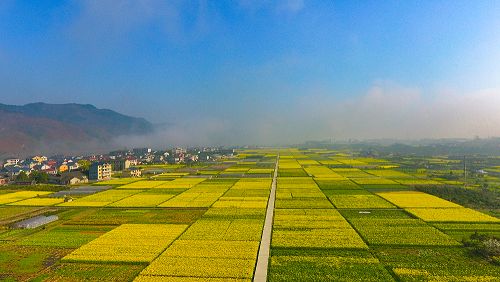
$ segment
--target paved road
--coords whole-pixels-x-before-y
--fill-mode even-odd
[[[273,222],[275,201],[277,181],[278,170],[279,160],[279,154],[277,157],[274,173],[270,195],[268,201],[265,221],[259,250],[257,260],[256,268],[253,280],[255,282],[267,282],[268,267],[270,254],[270,248],[272,229]]]

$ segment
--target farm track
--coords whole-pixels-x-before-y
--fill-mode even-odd
[[[273,222],[276,193],[278,171],[279,161],[279,154],[277,158],[273,178],[272,185],[267,207],[265,221],[260,244],[259,249],[257,260],[256,267],[253,279],[254,282],[266,282],[267,280],[270,252],[271,239]]]

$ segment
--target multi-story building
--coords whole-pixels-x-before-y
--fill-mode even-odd
[[[20,159],[18,158],[7,158],[4,163],[4,166],[8,166],[17,165],[20,161]]]
[[[110,179],[111,177],[112,167],[110,163],[106,162],[95,162],[93,163],[92,163],[89,169],[89,179],[92,180],[101,180]]]
[[[130,157],[127,157],[128,162],[129,160],[130,166],[135,166],[139,164],[139,162],[137,158],[132,157],[128,156]]]
[[[129,177],[141,177],[142,173],[140,169],[135,167],[130,167],[129,169],[123,172],[123,175]]]
[[[143,156],[151,153],[152,151],[152,149],[150,148],[135,148],[132,150],[135,156]]]
[[[67,164],[64,163],[62,164],[58,167],[58,169],[60,173],[65,172],[69,170],[69,168]]]
[[[45,162],[49,159],[45,156],[37,156],[39,155],[32,157],[31,160],[37,163],[40,163]]]
[[[125,159],[117,159],[113,160],[110,160],[109,162],[112,166],[112,170],[115,171],[122,171],[127,169],[131,166],[131,162],[129,160]]]

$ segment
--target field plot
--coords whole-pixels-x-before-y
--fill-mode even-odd
[[[340,211],[368,243],[370,245],[408,245],[431,246],[448,246],[461,245],[459,243],[447,235],[421,221],[421,220],[412,218],[402,211],[398,210],[376,210],[366,211],[345,210]]]
[[[352,251],[346,250],[317,250],[273,249],[270,264],[270,271],[268,281],[281,281],[285,282],[290,281],[366,281],[372,282],[379,281],[395,281],[392,277],[379,261],[367,251],[361,250]]]
[[[277,199],[281,199],[312,198],[323,198],[326,196],[318,189],[311,189],[291,188],[280,188],[280,189],[277,193]]]
[[[493,235],[494,236],[500,237],[500,223],[436,223],[432,225],[459,241],[465,238],[467,238],[476,233]]]
[[[356,232],[340,214],[339,212],[333,209],[276,209],[273,227],[272,244],[273,248],[279,247],[292,248],[368,248]]]
[[[395,206],[383,199],[366,191],[362,190],[335,190],[336,193],[331,195],[328,197],[335,207],[340,209],[344,208],[353,209],[359,209],[382,208],[395,208]]]
[[[206,211],[206,209],[177,209],[173,210],[153,208],[142,208],[124,209],[116,208],[88,209],[89,208],[81,210],[70,219],[66,224],[81,225],[109,225],[132,224],[142,224],[146,223],[157,224],[190,224],[200,218]]]
[[[376,193],[378,195],[399,207],[404,208],[460,208],[461,206],[457,204],[447,201],[438,197],[421,192],[413,191],[399,191],[397,192],[386,192]]]
[[[261,235],[263,224],[263,220],[259,219],[228,219],[222,220],[216,219],[204,218],[195,222],[183,235],[180,239],[187,240],[204,240],[211,241],[215,240],[236,241],[259,241]]]
[[[373,178],[376,176],[367,173],[360,169],[356,168],[333,168],[332,171],[344,177],[353,178]]]
[[[339,162],[334,160],[320,160],[319,162],[320,164],[330,166],[341,165],[343,164]]]
[[[105,181],[101,181],[94,184],[98,185],[123,185],[128,184],[134,182],[140,181],[142,179],[140,178],[117,178],[109,180]]]
[[[322,198],[306,198],[284,199],[276,199],[275,206],[278,209],[302,209],[306,208],[315,209],[324,209],[333,208],[332,204],[328,200],[325,196]]]
[[[211,207],[203,216],[204,218],[221,219],[231,220],[232,219],[259,219],[263,220],[265,217],[266,208],[238,208],[234,207],[228,208],[215,208]]]
[[[219,174],[221,172],[217,170],[200,170],[196,173],[199,175],[208,176],[214,176]]]
[[[214,185],[198,185],[186,191],[163,203],[157,207],[209,207],[223,195],[229,188],[227,185],[222,185],[218,186]]]
[[[436,224],[432,224],[439,229],[446,231],[496,231],[500,232],[500,224],[498,223],[434,223]]]
[[[296,161],[302,166],[307,165],[318,166],[319,164],[316,160],[306,159],[301,159]]]
[[[371,191],[375,192],[377,191],[381,192],[382,191],[408,191],[413,189],[409,186],[407,186],[400,184],[365,184],[360,186],[363,187],[361,188]]]
[[[211,281],[231,281],[231,279],[252,279],[263,223],[263,219],[222,219],[218,217],[210,217],[199,220],[189,227],[187,231],[143,271],[136,281],[153,281],[159,277],[163,281]],[[209,210],[222,210],[216,207]]]
[[[162,179],[167,178],[177,178],[185,176],[191,174],[188,172],[166,172],[159,174],[152,177],[152,178],[156,179],[157,178],[161,180]]]
[[[200,183],[201,183],[207,179],[205,178],[180,178],[176,179],[173,179],[175,180],[165,182],[159,185],[154,187],[156,189],[166,189],[171,188],[169,189],[182,188],[191,188]]]
[[[338,190],[355,189],[361,189],[361,187],[357,185],[353,182],[347,179],[342,179],[336,180],[338,179],[319,178],[315,178],[314,180],[322,191],[327,195],[330,193],[329,190],[335,190],[340,189]]]
[[[176,277],[222,278],[232,278],[237,279],[251,278],[253,273],[254,266],[259,244],[259,241],[194,241],[178,240],[168,248],[165,252],[141,273],[141,275],[156,275]]]
[[[147,191],[148,192],[142,192],[123,199],[113,203],[108,206],[116,207],[154,207],[174,197],[176,194],[167,194],[151,192]]]
[[[35,211],[39,209],[40,208],[28,207],[24,207],[4,206],[0,206],[0,221],[6,220],[10,218],[18,216]]]
[[[21,191],[17,192],[3,194],[0,194],[0,205],[3,204],[13,203],[14,202],[27,199],[32,198],[39,196],[51,194],[53,192],[37,191]]]
[[[352,181],[359,185],[393,185],[398,184],[398,183],[392,180],[383,178],[350,178]]]
[[[308,166],[310,167],[305,167],[304,170],[311,176],[319,178],[345,178],[341,175],[336,173],[327,167],[323,166]]]
[[[267,174],[271,175],[272,172],[273,174],[274,169],[270,168],[251,168],[245,173],[248,174]]]
[[[62,247],[67,248],[77,248],[89,242],[112,229],[112,227],[104,226],[86,226],[69,225],[65,226],[59,226],[48,230],[44,230],[27,237],[19,242],[18,244],[28,246]]]
[[[258,241],[221,241],[199,240],[183,240],[179,239],[174,242],[161,256],[178,257],[222,258],[229,258],[250,259],[254,258],[257,254],[259,243]]]
[[[353,159],[334,159],[337,161],[343,164],[350,166],[366,166],[369,164],[367,163],[359,160]]]
[[[407,208],[406,210],[417,217],[425,221],[430,222],[500,222],[500,219],[487,215],[471,209],[465,208]]]
[[[74,251],[62,259],[65,261],[84,261],[107,262],[150,262],[155,258],[171,243],[186,229],[187,225],[149,224],[126,224],[118,227]]]
[[[171,181],[161,181],[157,180],[153,181],[147,180],[141,180],[143,181],[139,181],[131,183],[126,185],[120,186],[117,188],[124,189],[149,189],[154,188],[160,185]]]
[[[255,261],[250,259],[221,258],[175,257],[161,256],[148,266],[134,281],[212,281],[211,278],[215,278],[215,281],[236,281],[241,281],[238,279],[247,279],[248,281],[252,278]]]
[[[139,190],[127,190],[113,189],[109,190],[95,194],[84,197],[71,202],[66,202],[58,205],[61,206],[70,206],[93,207],[101,207],[123,199],[143,191]]]
[[[232,167],[225,169],[224,172],[230,172],[243,173],[247,172],[250,168],[248,167]]]
[[[229,208],[233,207],[238,208],[266,208],[267,204],[267,197],[222,197],[212,205],[212,207],[217,208]]]
[[[61,263],[49,268],[36,278],[35,281],[53,282],[60,281],[90,281],[94,282],[107,281],[115,282],[130,281],[141,271],[143,267],[142,265],[125,264],[112,264],[108,263],[104,264],[86,263]]]
[[[23,246],[12,244],[0,244],[0,280],[8,282],[13,281],[30,281],[30,279],[64,256],[71,251],[71,249],[63,248],[51,248],[35,246]]]
[[[392,270],[401,281],[499,281],[500,277],[498,267],[478,258],[471,257],[464,248],[452,247],[448,248],[410,247],[405,248],[391,247],[378,247],[374,249],[381,262]]]
[[[426,179],[404,179],[394,178],[396,179],[392,179],[400,184],[413,186],[426,185],[441,185],[443,184],[439,182],[434,180]]]
[[[278,171],[278,175],[281,177],[301,177],[308,176],[308,174],[301,168],[280,168]]]
[[[387,169],[378,169],[376,170],[365,170],[365,172],[372,174],[379,177],[394,179],[403,179],[407,178],[409,179],[414,178],[413,176],[399,171]]]
[[[281,178],[278,180],[277,199],[289,199],[312,198],[325,198],[324,194],[321,191],[315,182],[310,178],[302,178],[297,180],[286,178]]]
[[[45,198],[35,197],[37,198],[33,198],[19,201],[7,204],[8,205],[13,205],[32,206],[50,206],[62,203],[65,200],[62,198]]]
[[[319,188],[315,182],[311,177],[302,177],[298,178],[288,177],[278,178],[276,200],[275,204],[277,209],[284,209],[317,208],[321,209],[330,208],[334,208]]]

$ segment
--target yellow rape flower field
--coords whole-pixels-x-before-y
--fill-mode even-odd
[[[442,175],[429,176],[419,168],[409,168],[412,162],[407,158],[381,156],[374,158],[341,149],[254,148],[238,149],[239,155],[214,161],[176,165],[143,165],[160,171],[137,178],[120,178],[77,186],[50,188],[60,194],[70,196],[73,201],[68,202],[49,191],[19,191],[15,188],[0,190],[0,276],[8,281],[88,281],[253,282],[260,265],[267,265],[267,282],[309,281],[500,281],[499,268],[490,261],[472,254],[462,239],[476,232],[496,236],[500,235],[500,222],[494,209],[488,215],[436,196],[445,189],[453,190],[445,182],[450,170],[442,170]],[[58,219],[43,226],[24,230],[12,228],[17,221],[40,216],[58,215]],[[77,192],[88,185],[113,185],[106,189],[82,189],[86,193]],[[489,174],[486,178],[492,186],[498,178]],[[454,176],[458,178],[458,168],[454,166]],[[269,256],[260,256],[268,250]]]
[[[15,205],[34,206],[50,206],[62,203],[65,200],[61,198],[41,198],[35,197],[37,198],[33,198],[20,201],[11,203],[7,205]]]
[[[124,224],[81,247],[63,258],[64,261],[81,261],[104,262],[150,262],[155,258],[187,228],[187,225],[159,224]]]
[[[432,222],[500,222],[500,219],[493,217],[471,209],[467,208],[407,208],[406,210],[417,217],[418,217],[425,221]]]
[[[457,204],[447,201],[432,195],[427,194],[422,192],[412,191],[400,191],[396,192],[388,192],[376,193],[383,198],[399,207],[403,208],[426,207],[431,208],[435,207],[444,208],[460,208],[461,206]]]
[[[14,192],[12,193],[2,194],[0,196],[0,204],[5,204],[14,202],[26,199],[33,198],[38,196],[51,194],[51,192],[37,191],[22,191],[18,192]]]

